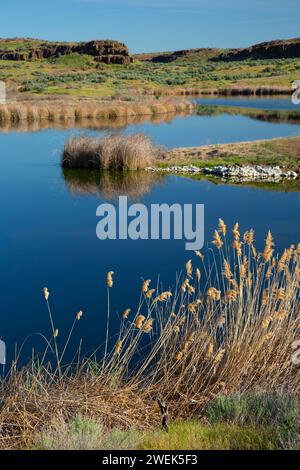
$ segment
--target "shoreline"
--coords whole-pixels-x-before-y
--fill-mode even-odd
[[[194,147],[181,147],[172,149],[167,152],[164,159],[154,167],[163,169],[169,166],[180,166],[193,165],[199,168],[207,167],[211,168],[218,165],[259,165],[270,166],[279,165],[286,170],[296,171],[300,169],[300,135],[295,137],[279,138],[220,144],[212,144],[204,146]]]

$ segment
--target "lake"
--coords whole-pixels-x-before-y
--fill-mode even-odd
[[[60,164],[61,149],[69,134],[88,131],[57,129],[49,129],[36,132],[0,132],[0,188],[2,204],[0,224],[1,280],[1,310],[0,337],[7,343],[9,360],[13,357],[15,344],[19,347],[28,336],[21,355],[24,360],[31,356],[31,347],[42,351],[45,345],[41,337],[31,335],[37,331],[50,338],[50,328],[42,288],[48,286],[56,326],[60,332],[59,339],[64,342],[77,310],[83,309],[84,314],[75,331],[73,343],[65,358],[71,360],[82,337],[82,351],[90,352],[104,341],[106,314],[106,272],[115,271],[115,283],[111,292],[112,316],[112,330],[116,331],[119,321],[117,312],[121,313],[127,308],[134,310],[139,298],[142,278],[151,279],[155,285],[159,275],[166,290],[174,284],[176,272],[180,271],[191,256],[184,248],[184,240],[147,241],[100,241],[96,236],[96,209],[101,202],[114,201],[118,195],[128,195],[132,201],[142,202],[148,207],[153,203],[201,203],[205,205],[205,245],[209,244],[220,216],[231,227],[238,220],[242,231],[252,227],[256,233],[257,246],[262,248],[269,227],[275,237],[276,249],[280,250],[292,243],[300,241],[300,225],[298,216],[300,208],[300,193],[269,190],[255,187],[213,183],[205,180],[198,181],[178,176],[132,175],[128,177],[115,178],[107,173],[103,178],[97,172],[62,171]],[[176,117],[170,123],[129,125],[123,132],[146,132],[157,142],[168,147],[199,145],[212,142],[224,142],[286,136],[299,134],[299,125],[255,121],[245,116],[202,116]],[[87,132],[101,134],[98,130]]]
[[[249,97],[240,96],[220,97],[222,96],[214,97],[210,97],[202,97],[201,98],[195,97],[195,101],[199,104],[213,105],[232,106],[237,106],[242,107],[262,109],[269,110],[291,110],[300,109],[300,105],[296,105],[292,102],[291,97],[286,97],[280,96],[275,98],[273,97],[259,97],[255,96]]]

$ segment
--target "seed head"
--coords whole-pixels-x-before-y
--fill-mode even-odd
[[[43,290],[44,297],[47,302],[50,294],[48,288],[45,287]]]
[[[83,315],[83,311],[79,311],[76,315],[76,319],[79,321],[82,317]]]
[[[113,277],[114,273],[115,272],[112,271],[108,272],[107,277],[107,284],[108,288],[112,288],[113,286]]]
[[[127,319],[131,311],[132,310],[128,308],[128,309],[125,310],[123,316],[124,319]]]

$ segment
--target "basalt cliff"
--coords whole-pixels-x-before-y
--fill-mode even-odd
[[[40,42],[36,44],[36,41],[24,40],[12,40],[1,40],[1,44],[5,44],[5,48],[0,46],[0,60],[33,61],[41,59],[54,58],[74,53],[85,54],[93,56],[95,61],[110,64],[128,64],[132,62],[132,58],[126,45],[120,42],[111,40],[95,40],[87,42],[69,43]]]
[[[214,61],[234,61],[252,59],[258,59],[295,58],[300,58],[300,38],[294,38],[295,39],[269,41],[253,45],[247,48],[225,49],[224,50],[213,48],[187,49],[170,52],[165,52],[138,54],[134,55],[136,60],[158,63],[163,63],[172,62],[181,59],[206,59]]]

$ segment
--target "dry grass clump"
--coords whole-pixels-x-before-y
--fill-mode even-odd
[[[119,170],[123,171],[144,169],[152,164],[154,160],[162,155],[162,148],[153,145],[149,137],[142,134],[136,134],[132,135],[112,135],[101,138],[93,138],[85,136],[74,137],[70,137],[67,141],[64,147],[62,162],[62,167],[73,168],[91,168],[103,170]]]
[[[197,251],[193,259],[187,260],[182,276],[177,278],[174,289],[163,290],[147,279],[141,283],[140,301],[136,308],[131,305],[123,305],[119,331],[115,339],[115,345],[109,353],[107,336],[104,350],[108,353],[99,361],[94,357],[86,360],[82,359],[72,366],[64,367],[64,356],[74,329],[83,315],[75,314],[66,345],[61,345],[51,308],[51,292],[44,288],[44,295],[51,326],[51,338],[43,358],[20,370],[14,365],[7,379],[0,383],[2,399],[0,413],[0,446],[4,448],[34,445],[36,436],[46,424],[61,418],[69,422],[79,415],[105,423],[106,429],[143,429],[159,424],[159,413],[156,402],[158,398],[168,403],[171,419],[197,417],[203,413],[208,403],[220,395],[284,392],[299,398],[300,369],[292,360],[295,341],[300,339],[300,244],[290,246],[280,255],[275,254],[272,234],[268,232],[264,249],[259,253],[255,246],[255,233],[251,230],[241,233],[238,223],[230,230],[221,219],[206,255]],[[118,283],[117,275],[110,272],[103,288],[107,288],[109,320]],[[53,351],[54,359],[51,364],[46,359],[48,351]]]

